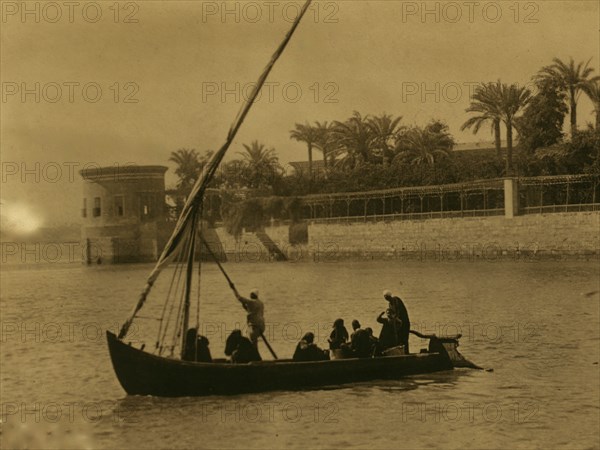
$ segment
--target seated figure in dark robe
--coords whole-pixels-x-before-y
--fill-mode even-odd
[[[373,352],[373,346],[369,335],[367,329],[357,328],[352,335],[351,344],[351,348],[354,356],[360,358],[364,358],[371,357]]]
[[[254,361],[261,361],[262,359],[257,349],[248,338],[242,336],[241,330],[236,329],[229,335],[226,341],[225,354],[230,357],[233,363],[246,363]]]
[[[343,319],[337,319],[333,325],[333,329],[328,340],[329,344],[329,348],[332,350],[341,349],[348,340],[349,336],[347,331],[344,325]]]
[[[212,359],[209,347],[209,341],[205,336],[199,335],[196,328],[189,328],[186,334],[185,349],[182,359],[185,361],[206,362],[212,362]]]
[[[199,335],[197,340],[196,355],[196,361],[201,362],[212,362],[212,358],[209,347],[209,340],[205,336]]]
[[[314,334],[311,332],[307,332],[303,337],[297,345],[293,357],[293,361],[317,361],[328,360],[329,356],[327,351],[320,348],[314,343]]]

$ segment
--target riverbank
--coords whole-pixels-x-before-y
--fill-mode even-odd
[[[265,262],[281,260],[281,255],[289,261],[323,262],[380,260],[391,261],[429,261],[450,262],[454,261],[489,262],[502,260],[525,261],[560,260],[600,260],[600,211],[524,215],[511,218],[500,216],[384,221],[322,223],[306,222],[306,241],[302,244],[290,244],[290,224],[266,227],[263,233],[245,232],[237,239],[220,227],[211,230],[207,240],[213,252],[229,262]],[[29,242],[1,241],[1,261],[3,266],[24,266],[44,264],[80,263],[85,261],[85,246],[83,242],[58,240],[50,242]],[[99,246],[96,250],[101,261],[108,263],[109,259]]]
[[[328,223],[307,223],[308,240],[305,244],[295,245],[290,244],[289,225],[269,226],[264,230],[275,246],[291,261],[308,260],[319,262],[332,262],[342,260],[361,260],[474,261],[517,260],[600,259],[600,211],[524,215],[508,218],[502,216],[368,222]],[[273,252],[253,233],[244,232],[240,239],[236,240],[221,228],[216,228],[220,248],[230,262],[273,260]]]

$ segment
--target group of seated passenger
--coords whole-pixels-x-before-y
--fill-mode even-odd
[[[374,336],[372,328],[368,327],[362,328],[358,320],[352,320],[352,334],[350,335],[345,327],[343,318],[337,319],[333,324],[333,329],[328,339],[330,353],[337,353],[343,358],[367,358],[381,356],[385,350],[398,345],[398,336],[397,327],[399,321],[388,311],[387,317],[383,317],[384,311],[376,320],[383,325],[379,339]],[[310,332],[305,334],[296,347],[293,358],[296,361],[316,361],[329,359],[328,351],[319,348],[314,342],[314,334]]]
[[[388,304],[388,309],[377,316],[377,322],[382,324],[382,328],[378,338],[374,338],[372,329],[368,328],[363,329],[357,319],[352,322],[353,334],[349,336],[342,319],[338,319],[334,322],[332,331],[328,340],[330,349],[335,357],[368,357],[386,355],[386,350],[396,348],[401,349],[404,354],[408,354],[409,349],[410,320],[406,307],[401,299],[390,291],[386,289],[383,293],[384,298]]]
[[[352,320],[353,333],[349,335],[341,318],[335,320],[328,341],[330,350],[324,350],[318,347],[314,341],[315,335],[311,332],[306,333],[298,343],[293,356],[293,361],[321,361],[330,359],[330,352],[339,358],[366,358],[382,356],[384,351],[402,343],[402,321],[396,317],[392,310],[390,309],[379,314],[376,321],[383,325],[378,339],[374,335],[371,327],[362,328],[359,320]],[[225,349],[225,353],[233,363],[245,363],[262,360],[257,348],[247,337],[243,336],[241,330],[235,329],[227,338]],[[191,328],[187,331],[183,360],[188,361],[208,362],[212,361],[207,338],[198,334],[196,328]]]
[[[365,358],[380,355],[379,340],[373,335],[373,331],[370,327],[362,328],[359,320],[353,320],[352,325],[353,333],[349,336],[345,327],[343,319],[337,319],[333,325],[333,329],[328,340],[330,349],[333,351],[341,350],[343,357],[354,357]]]
[[[243,336],[241,330],[236,329],[227,337],[225,348],[225,354],[230,357],[232,363],[246,363],[254,361],[261,361],[261,357],[257,349],[247,337]],[[193,362],[212,362],[212,359],[209,347],[209,340],[204,336],[198,334],[197,328],[190,328],[187,332],[185,342],[185,349],[181,360]]]
[[[333,324],[333,329],[328,339],[329,347],[332,352],[340,352],[342,358],[352,357],[365,358],[379,356],[386,350],[397,346],[403,344],[403,324],[391,308],[381,312],[377,318],[377,322],[382,324],[382,328],[378,339],[374,335],[371,327],[362,328],[359,320],[352,320],[352,327],[353,331],[350,336],[344,325],[343,319],[337,319]]]

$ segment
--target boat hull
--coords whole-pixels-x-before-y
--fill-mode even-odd
[[[115,372],[122,387],[129,395],[150,395],[167,397],[221,395],[278,390],[294,390],[337,385],[348,383],[381,379],[396,379],[409,375],[421,374],[453,369],[453,365],[447,354],[439,353],[427,353],[388,357],[360,359],[356,358],[325,361],[299,362],[289,360],[265,361],[246,364],[188,362],[156,356],[130,346],[119,340],[113,333],[107,332],[108,347]]]

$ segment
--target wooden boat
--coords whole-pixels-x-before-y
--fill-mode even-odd
[[[248,100],[242,107],[228,133],[225,143],[206,165],[188,196],[172,235],[147,280],[144,288],[132,312],[117,335],[107,331],[108,349],[117,378],[128,395],[189,396],[263,391],[279,389],[298,389],[380,379],[394,379],[408,375],[428,373],[452,369],[461,355],[455,351],[458,339],[441,340],[435,337],[431,338],[429,351],[425,353],[373,358],[350,358],[310,362],[300,362],[289,360],[263,361],[236,365],[223,359],[210,362],[192,362],[185,355],[190,343],[186,341],[189,331],[200,328],[200,263],[203,259],[198,253],[207,252],[214,257],[207,243],[203,240],[201,223],[204,194],[217,169],[276,61],[282,53],[310,4],[308,0],[257,82]],[[158,277],[170,265],[175,267],[160,317],[149,318],[158,320],[158,337],[149,350],[133,348],[125,342],[133,320],[145,320],[137,313],[143,308]],[[215,261],[236,294],[235,288],[216,256]],[[197,283],[192,283],[196,265],[198,270]],[[195,328],[190,326],[190,318],[196,316]],[[262,336],[272,354],[276,356],[266,339]],[[192,297],[198,299],[194,310],[192,304]],[[191,295],[195,287],[197,295]],[[194,337],[193,345],[199,345]]]
[[[384,379],[396,379],[410,375],[429,373],[453,369],[453,363],[447,352],[433,352],[386,357],[337,359],[326,361],[298,362],[291,360],[280,360],[253,362],[245,364],[233,364],[220,359],[210,363],[190,362],[156,356],[126,344],[117,338],[113,333],[107,332],[110,353],[117,377],[125,391],[131,395],[151,395],[171,397],[233,394],[277,390],[294,390],[327,386],[337,386],[348,383]]]

